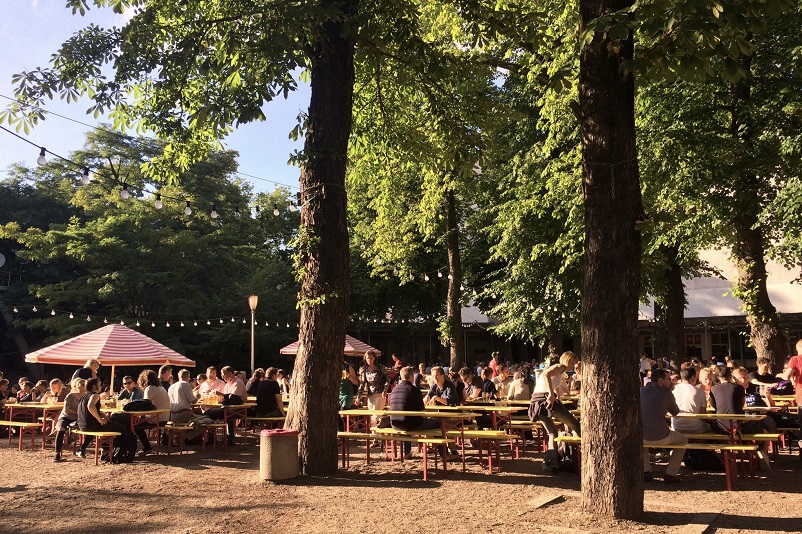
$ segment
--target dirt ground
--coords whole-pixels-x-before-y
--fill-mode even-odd
[[[194,452],[138,458],[133,464],[95,466],[92,459],[81,460],[69,454],[66,462],[52,463],[52,451],[19,451],[2,439],[0,449],[2,519],[0,532],[118,533],[171,532],[187,533],[276,532],[352,533],[457,531],[518,533],[523,532],[700,532],[712,521],[709,533],[802,532],[802,470],[799,456],[785,451],[772,470],[743,481],[735,492],[725,492],[723,474],[686,474],[682,484],[668,485],[658,480],[647,485],[643,521],[605,521],[580,511],[578,474],[543,475],[539,455],[518,460],[502,459],[503,473],[489,475],[472,460],[466,473],[452,463],[447,480],[436,474],[427,482],[421,481],[421,461],[392,462],[374,458],[366,467],[361,448],[354,452],[350,468],[328,478],[302,477],[283,483],[262,483],[259,479],[259,447],[252,443],[229,448],[228,452]],[[555,502],[539,506],[554,496]],[[655,475],[665,467],[657,465]]]

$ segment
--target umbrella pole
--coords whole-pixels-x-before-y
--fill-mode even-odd
[[[110,389],[110,393],[113,394],[114,392],[114,387],[115,369],[115,365],[111,365],[111,374]]]

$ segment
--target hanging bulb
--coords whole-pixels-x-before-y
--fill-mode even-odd
[[[124,326],[124,321],[122,320],[121,319],[119,324],[122,326]]]
[[[18,310],[16,306],[13,309],[13,313],[18,313]]]
[[[236,321],[235,320],[232,316],[231,318],[231,321],[232,323]]]
[[[108,324],[108,322],[106,318],[104,318],[104,324]]]
[[[55,316],[56,314],[55,310],[53,309],[51,309],[51,316]]]
[[[193,326],[197,327],[197,321],[194,321],[193,324]]]
[[[290,327],[289,323],[287,323],[286,326],[288,329]]]
[[[139,321],[137,319],[136,326],[139,327],[141,326]]]
[[[40,147],[40,152],[39,156],[36,161],[37,161],[37,164],[41,166],[46,164],[46,160],[45,155],[46,157],[46,151],[45,147]]]
[[[156,198],[154,203],[154,207],[157,209],[161,209],[163,208],[163,204],[161,200],[161,196],[160,194],[156,194]]]
[[[34,305],[32,309],[33,312],[37,312],[38,311],[36,306]]]
[[[166,321],[166,327],[169,328],[170,326],[169,320],[167,323]]]
[[[274,205],[273,215],[275,216],[279,216],[280,214],[279,210],[278,209],[277,205]]]
[[[81,181],[82,185],[87,185],[89,184],[91,179],[89,173],[89,168],[85,167],[83,171],[83,173],[81,177]]]
[[[180,327],[184,327],[185,326],[182,320],[180,323]]]
[[[291,212],[295,212],[297,208],[296,208],[295,204],[291,203],[290,203],[289,207],[289,211]]]
[[[460,290],[463,291],[465,290],[465,288],[463,284],[460,285]]]
[[[265,326],[268,327],[269,325],[269,323],[267,322],[265,322]]]
[[[223,324],[223,320],[222,317],[219,321],[220,324]]]
[[[253,324],[254,326],[258,326],[258,322],[256,321],[254,321]]]
[[[240,220],[241,218],[241,214],[238,207],[236,208],[235,209],[235,219]]]
[[[70,319],[73,319],[74,318],[74,314],[71,312],[69,316]]]
[[[156,326],[154,321],[153,323],[152,321],[151,326],[151,327],[155,327]]]
[[[216,210],[216,206],[214,203],[212,206],[212,210],[210,214],[210,215],[212,219],[216,219],[218,218],[218,214]]]
[[[210,320],[207,320],[206,322],[207,326],[210,326],[211,322],[210,324]]]
[[[124,183],[120,195],[123,200],[125,200],[129,199],[130,195],[130,194],[127,187],[127,183]]]
[[[442,272],[438,271],[437,274],[439,278],[442,278],[443,274],[442,276]]]
[[[186,206],[184,210],[185,215],[189,216],[190,215],[192,214],[192,210],[190,206],[190,202],[188,201],[186,201]]]
[[[89,315],[88,314],[86,320],[87,322],[91,321],[91,319]]]
[[[429,275],[427,274],[424,275],[424,280],[427,281],[431,280],[430,279]]]
[[[255,218],[260,218],[261,214],[261,210],[260,206],[257,205],[255,208]]]
[[[245,322],[247,322],[245,318],[243,318],[242,323],[245,324],[247,323]]]

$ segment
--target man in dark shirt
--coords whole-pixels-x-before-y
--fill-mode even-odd
[[[415,387],[413,383],[414,371],[412,367],[408,366],[402,368],[400,372],[400,379],[390,396],[390,409],[404,411],[423,411],[425,407],[422,394],[419,388]],[[439,422],[432,418],[426,418],[418,416],[412,416],[390,415],[391,427],[401,430],[412,431],[440,428]],[[411,442],[402,442],[402,449],[404,456],[408,459],[411,453]]]
[[[687,438],[682,434],[669,428],[666,418],[666,412],[676,416],[679,411],[675,398],[671,392],[674,385],[669,374],[664,368],[652,371],[650,383],[640,389],[640,397],[642,412],[643,434],[643,445],[659,445],[682,444],[687,443]],[[679,470],[685,451],[680,449],[672,451],[664,477],[664,482],[669,483],[680,482]],[[649,483],[652,479],[649,448],[643,447],[643,455],[644,481]]]
[[[276,380],[278,369],[274,367],[271,367],[266,370],[267,376],[264,380],[260,381],[256,396],[256,415],[263,417],[285,417],[280,386]]]
[[[452,381],[446,379],[444,370],[441,366],[436,366],[431,369],[435,383],[430,389],[424,403],[431,405],[435,404],[452,406],[456,406],[460,400],[457,393],[456,387]]]

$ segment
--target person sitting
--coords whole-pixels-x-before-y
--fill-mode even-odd
[[[482,397],[482,390],[484,383],[480,377],[474,374],[470,368],[466,366],[460,369],[459,373],[461,381],[463,382],[465,386],[463,402],[467,402],[468,399],[478,399]]]
[[[36,402],[36,394],[34,391],[35,384],[27,379],[26,381],[21,384],[21,388],[17,396],[17,400],[21,403],[26,402]]]
[[[120,400],[128,400],[132,401],[144,398],[144,392],[138,387],[132,376],[123,376],[122,385],[123,383],[123,390],[119,393],[118,398]]]
[[[191,375],[187,369],[183,369],[178,372],[178,381],[170,386],[167,392],[169,400],[170,413],[169,415],[170,421],[176,424],[182,425],[193,422],[196,418],[193,414],[192,410],[193,404],[199,397],[193,392],[192,387],[189,382]],[[199,426],[190,431],[186,431],[184,437],[187,442],[196,440],[202,433],[203,429]]]
[[[426,363],[420,363],[418,367],[418,372],[414,376],[413,383],[418,389],[423,389],[428,387],[428,377],[426,373]]]
[[[217,371],[215,366],[209,366],[206,372],[207,380],[200,384],[199,389],[199,394],[203,397],[205,393],[214,392],[222,392],[225,387],[225,381],[217,377]]]
[[[101,390],[101,380],[98,378],[90,378],[86,383],[86,392],[79,402],[76,415],[77,425],[80,430],[94,432],[117,432],[121,434],[114,439],[114,447],[118,447],[124,437],[129,431],[127,427],[115,421],[111,420],[100,412]],[[85,457],[87,447],[92,440],[84,439],[80,449],[77,454],[80,457]]]
[[[200,395],[200,389],[201,385],[205,383],[207,379],[207,375],[204,373],[199,373],[195,378],[195,383],[193,388],[193,392],[196,394]]]
[[[540,421],[549,434],[549,449],[557,450],[557,444],[554,440],[557,436],[557,429],[552,419],[557,419],[578,436],[581,432],[579,423],[570,412],[559,400],[561,394],[567,393],[568,389],[564,381],[563,374],[567,371],[573,370],[578,359],[572,351],[566,351],[560,357],[559,363],[549,366],[539,375],[530,401],[529,416],[531,421]]]
[[[497,375],[492,379],[495,385],[498,398],[507,398],[508,394],[508,389],[513,380],[513,376],[510,375],[509,369],[506,363],[499,363],[497,369]]]
[[[531,368],[528,364],[523,364],[515,374],[513,380],[507,388],[506,393],[507,393],[506,398],[509,400],[530,400],[531,398],[535,383],[531,376],[532,373]]]
[[[666,421],[666,412],[676,416],[680,411],[675,398],[671,392],[673,384],[669,374],[665,369],[657,369],[652,371],[651,382],[640,389],[640,398],[642,414],[643,436],[643,445],[659,445],[684,444],[688,441],[683,434],[669,428]],[[679,470],[685,452],[682,448],[672,451],[663,479],[665,483],[673,483],[680,482]],[[649,448],[644,447],[642,454],[643,458],[644,482],[649,482],[653,480],[651,470],[650,453]]]
[[[482,371],[481,375],[482,385],[482,398],[489,400],[498,400],[499,396],[493,374],[493,370],[489,367],[485,367]]]
[[[218,392],[218,397],[222,397],[222,403],[225,405],[236,405],[243,404],[247,399],[247,395],[244,383],[236,377],[233,367],[226,366],[221,369],[221,373],[225,382],[222,392]],[[226,418],[226,412],[224,407],[218,407],[206,410],[205,415],[210,418],[216,420],[221,420],[225,419],[227,426],[227,445],[234,446],[234,438],[236,431],[236,421],[238,417],[236,414],[230,414]]]
[[[274,367],[271,367],[266,370],[267,375],[265,379],[260,382],[256,397],[256,415],[260,417],[286,417],[283,407],[281,388],[278,382],[276,381],[278,369]]]
[[[456,386],[451,381],[446,379],[443,367],[439,366],[434,366],[431,370],[431,376],[433,379],[433,383],[430,383],[430,388],[425,400],[425,404],[430,405],[439,405],[456,406],[459,402]]]
[[[681,369],[680,373],[681,383],[675,385],[672,392],[680,413],[693,414],[699,414],[706,413],[707,401],[703,390],[697,387],[696,369],[692,366],[686,366]],[[704,433],[711,431],[710,425],[701,419],[691,418],[684,418],[672,417],[672,428],[676,431],[684,433]]]
[[[164,426],[170,418],[170,400],[167,392],[161,385],[160,379],[153,370],[143,370],[140,374],[138,379],[139,385],[143,390],[143,399],[149,399],[153,404],[157,410],[165,410],[158,416],[159,426]],[[155,426],[148,422],[143,422],[135,426],[135,432],[143,446],[140,455],[149,454],[152,450],[146,431]],[[166,445],[166,435],[164,442]]]
[[[160,367],[158,373],[160,381],[161,386],[167,391],[174,381],[173,374],[173,369],[171,365],[165,364]]]
[[[260,368],[255,370],[252,376],[246,383],[246,392],[248,396],[256,396],[261,382],[265,376],[265,371]]]
[[[277,373],[277,377],[276,379],[280,386],[282,391],[282,395],[289,395],[291,388],[291,382],[290,378],[283,369],[278,369]]]
[[[39,400],[39,402],[47,404],[48,403],[58,403],[63,402],[68,393],[67,388],[65,388],[63,383],[60,379],[56,378],[50,381],[49,388]]]
[[[86,393],[86,380],[82,379],[73,379],[71,390],[64,399],[64,405],[56,422],[55,428],[56,432],[55,445],[55,453],[54,462],[59,462],[63,460],[62,454],[64,437],[69,426],[71,424],[77,420],[78,407],[81,399]]]
[[[414,370],[411,366],[401,367],[399,374],[399,382],[390,394],[390,409],[396,411],[421,411],[425,410],[424,400],[420,389],[414,386]],[[440,428],[440,424],[436,419],[417,416],[390,415],[390,423],[393,428],[406,431],[420,431],[431,429]],[[405,459],[411,459],[411,442],[402,442],[402,453]]]
[[[35,384],[32,390],[32,402],[43,402],[42,399],[48,392],[48,382],[45,380],[38,380]]]

